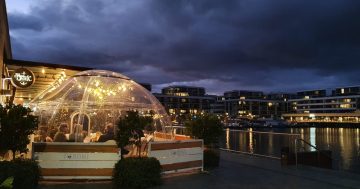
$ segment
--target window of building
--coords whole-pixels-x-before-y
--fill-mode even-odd
[[[351,108],[351,104],[340,104],[340,108]]]
[[[188,96],[190,95],[186,92],[178,92],[173,94],[176,96]]]
[[[344,102],[351,102],[351,99],[344,99]]]
[[[343,87],[341,90],[341,94],[344,94],[345,92]]]
[[[238,113],[242,115],[247,113],[246,112],[246,111],[239,110]]]

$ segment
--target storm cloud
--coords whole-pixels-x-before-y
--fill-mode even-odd
[[[228,0],[224,1],[212,0],[144,0],[138,1],[116,0],[39,0],[31,2],[29,12],[9,12],[9,20],[14,58],[91,67],[118,71],[140,82],[151,82],[156,90],[170,84],[196,85],[206,87],[209,93],[221,94],[224,90],[247,89],[270,91],[289,91],[359,84],[360,66],[360,2],[351,0],[303,1],[279,0]]]

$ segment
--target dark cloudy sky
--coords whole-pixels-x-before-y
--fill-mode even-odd
[[[225,90],[242,89],[261,90],[269,92],[286,91],[354,85],[360,85],[360,0],[354,0],[242,0],[236,1],[228,0],[78,0],[7,0],[8,12],[13,53],[14,59],[21,59],[90,67],[118,71],[140,82],[149,82],[157,92],[161,87],[173,84],[179,84],[206,87],[209,93],[221,93]]]

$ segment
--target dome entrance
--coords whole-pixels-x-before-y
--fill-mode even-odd
[[[88,134],[92,133],[101,132],[105,129],[106,125],[111,124],[115,125],[120,117],[126,115],[127,111],[136,110],[142,115],[153,115],[154,119],[153,130],[158,132],[171,133],[171,122],[164,108],[156,98],[148,90],[124,75],[114,72],[102,70],[89,70],[77,74],[64,81],[60,84],[52,86],[41,93],[30,102],[30,107],[39,118],[40,126],[45,126],[49,128],[56,128],[62,123],[67,123],[70,127],[70,133],[75,132],[74,125],[81,125],[82,131],[86,131]]]

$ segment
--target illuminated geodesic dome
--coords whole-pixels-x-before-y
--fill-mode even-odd
[[[98,131],[103,131],[105,126],[109,123],[115,125],[120,117],[126,115],[126,111],[135,110],[144,115],[153,115],[154,123],[152,130],[160,132],[171,133],[171,122],[164,108],[156,98],[146,89],[137,83],[125,76],[121,74],[109,71],[101,70],[89,70],[77,74],[64,81],[58,85],[53,85],[41,93],[30,102],[29,106],[33,110],[34,114],[39,116],[40,125],[52,128],[56,128],[62,123],[67,123],[70,127],[70,132],[73,132],[73,126],[78,124],[82,125],[83,129],[89,133],[94,133]]]

